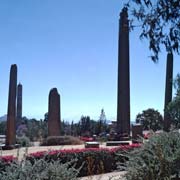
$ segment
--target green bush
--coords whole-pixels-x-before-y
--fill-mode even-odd
[[[18,160],[14,157],[10,155],[11,156],[0,156],[0,172],[4,171],[6,167],[10,166],[11,164],[16,163],[16,160]]]
[[[49,180],[76,180],[77,178],[76,179],[78,172],[79,171],[72,167],[68,167],[71,165],[71,162],[70,162],[63,164],[62,164],[58,161],[54,161],[48,162],[43,159],[39,159],[41,160],[36,160],[33,164],[29,161],[27,160],[20,163],[14,164],[9,165],[11,166],[6,167],[5,171],[1,171],[0,174],[0,179],[3,180]]]
[[[168,133],[163,133],[155,135],[152,136],[140,149],[130,152],[128,156],[129,160],[126,164],[127,168],[127,172],[125,176],[127,180],[169,180],[175,178],[180,178],[180,134],[176,132],[172,132]]]
[[[30,145],[30,139],[28,137],[24,136],[20,137],[18,137],[16,138],[16,142],[18,145],[19,143],[21,147],[29,147]]]
[[[34,160],[44,158],[47,162],[56,161],[61,161],[61,163],[66,163],[73,160],[72,167],[75,167],[73,168],[77,169],[81,168],[79,172],[78,176],[84,176],[96,174],[99,174],[112,171],[115,164],[112,154],[109,151],[105,150],[98,150],[92,149],[86,150],[82,150],[78,149],[80,150],[61,150],[61,152],[56,151],[52,151],[46,154],[42,153],[42,156],[40,152],[35,154],[32,156],[26,158],[31,161],[32,164],[34,164]]]
[[[79,138],[71,136],[50,136],[48,137],[43,141],[41,145],[43,146],[47,146],[60,145],[77,145],[82,144],[82,142]]]
[[[74,163],[71,165],[78,170],[81,166],[81,169],[78,175],[79,177],[84,176],[98,174],[110,172],[117,169],[117,165],[127,160],[120,154],[124,154],[126,151],[130,151],[134,149],[139,147],[140,146],[136,144],[134,145],[129,145],[116,148],[109,149],[105,148],[98,148],[78,149],[72,149],[56,150],[48,152],[39,152],[33,153],[26,158],[31,161],[33,165],[35,159],[39,159],[44,158],[47,162],[56,161],[60,160],[63,163],[70,162],[68,161],[74,160]]]

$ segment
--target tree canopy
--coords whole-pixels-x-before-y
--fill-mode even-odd
[[[178,96],[179,95],[180,97],[180,74],[177,74],[177,76],[174,82],[174,86],[176,90],[176,95]]]
[[[144,130],[151,130],[156,131],[162,129],[163,125],[163,118],[161,114],[156,110],[152,108],[148,108],[150,109],[145,110],[141,113],[139,113],[136,117],[136,123],[138,123],[142,124]]]
[[[150,55],[153,61],[156,62],[158,61],[159,53],[164,47],[167,52],[173,53],[172,52],[179,54],[180,48],[179,43],[180,45],[180,1],[178,0],[129,0],[125,7],[127,7],[131,13],[132,17],[130,21],[130,25],[131,29],[133,29],[137,26],[141,28],[140,39],[147,39],[149,42],[149,49],[151,50],[152,54]]]
[[[176,90],[176,94],[172,101],[172,102],[169,103],[167,107],[168,108],[164,110],[168,113],[169,113],[171,121],[171,124],[176,128],[180,128],[180,75],[179,73],[174,81],[174,86]]]

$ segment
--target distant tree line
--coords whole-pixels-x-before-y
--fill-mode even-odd
[[[103,109],[102,108],[99,120],[94,120],[89,117],[91,116],[84,116],[82,115],[79,121],[75,123],[73,120],[71,123],[67,121],[62,120],[61,124],[61,135],[84,136],[90,136],[92,137],[94,135],[101,136],[107,133],[110,133],[110,128],[107,123],[105,113]],[[26,136],[32,141],[40,140],[47,137],[48,133],[47,120],[48,122],[48,113],[46,113],[43,120],[31,119],[26,118],[28,117],[23,117],[22,120],[22,124],[17,128],[16,132],[17,136],[21,136],[25,135]],[[162,129],[163,129],[163,118],[161,114],[156,110],[152,108],[143,111],[136,116],[136,123],[139,123],[143,125],[143,129],[146,130],[151,130],[156,131]],[[176,90],[175,96],[174,97],[165,110],[170,115],[172,128],[180,128],[180,74],[178,74],[174,82],[174,86]],[[1,123],[0,121],[0,134],[6,134],[6,121],[2,121]]]
[[[92,136],[95,134],[99,136],[100,136],[106,133],[109,133],[110,130],[108,124],[106,123],[106,119],[104,110],[102,108],[100,116],[98,121],[96,121],[90,118],[90,116],[84,116],[82,115],[79,121],[75,123],[73,120],[70,124],[68,121],[64,121],[64,119],[61,123],[61,135],[83,136]],[[34,118],[32,119],[28,119],[27,117],[23,117],[22,120],[22,124],[17,128],[16,133],[17,136],[26,136],[32,141],[38,141],[43,139],[47,137],[48,135],[48,123],[47,125],[48,117],[48,113],[46,113],[43,120],[38,120]],[[4,122],[0,122],[0,134],[6,134],[6,121],[2,121]]]

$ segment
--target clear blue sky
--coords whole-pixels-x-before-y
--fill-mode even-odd
[[[122,8],[123,4],[122,0],[75,0],[32,0],[28,1],[20,0],[8,0],[4,1],[0,1],[0,22],[1,26],[0,31],[0,116],[7,114],[7,108],[9,77],[10,65],[16,63],[18,66],[18,79],[23,85],[23,116],[34,117],[38,119],[43,118],[48,109],[48,96],[50,88],[57,87],[61,97],[61,113],[62,119],[69,120],[79,120],[81,115],[89,115],[91,118],[98,119],[100,114],[101,108],[104,108],[107,119],[115,119],[117,108],[117,73],[118,51],[118,29],[119,13]],[[160,59],[158,64],[154,64],[148,57],[150,54],[147,43],[139,40],[138,34],[138,30],[130,33],[130,60],[131,82],[131,119],[134,120],[136,115],[143,110],[150,107],[157,109],[162,113],[164,104],[165,72],[166,64],[166,52],[161,52]],[[180,70],[180,65],[179,57],[175,55],[174,66],[174,77]]]

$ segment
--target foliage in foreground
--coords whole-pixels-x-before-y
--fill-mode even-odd
[[[0,156],[0,172],[5,171],[5,168],[11,165],[12,162],[13,164],[16,160],[16,158],[10,155],[11,156]]]
[[[1,171],[0,174],[0,179],[3,180],[49,180],[75,180],[77,179],[78,169],[77,171],[74,167],[70,167],[71,163],[72,162],[70,162],[63,164],[59,162],[61,161],[54,161],[48,162],[43,159],[39,159],[41,160],[37,160],[32,164],[30,161],[26,160],[19,163],[15,162],[10,165],[6,167],[5,171]]]
[[[38,152],[30,154],[31,155],[26,158],[31,161],[33,165],[34,160],[41,159],[43,158],[48,162],[59,160],[63,163],[70,162],[68,161],[74,160],[74,163],[71,165],[77,169],[81,168],[79,172],[78,176],[85,176],[104,173],[110,172],[116,170],[119,163],[123,163],[126,159],[125,160],[124,156],[118,155],[121,154],[128,152],[126,151],[131,151],[135,148],[139,148],[140,144],[132,144],[134,145],[121,146],[117,148],[107,149],[109,148],[94,148],[82,149],[56,150],[48,152]]]
[[[127,173],[125,176],[127,180],[160,180],[164,179],[169,180],[175,178],[180,178],[180,134],[176,132],[171,132],[169,133],[162,133],[151,137],[148,142],[147,142],[140,148],[139,149],[129,153],[128,158],[129,156],[129,161],[126,163],[127,167]]]
[[[52,180],[76,179],[76,177],[86,176],[91,175],[105,173],[113,171],[117,169],[119,164],[123,163],[128,159],[123,155],[136,148],[139,148],[140,144],[131,144],[133,145],[128,145],[110,149],[106,148],[94,148],[82,149],[56,150],[47,152],[39,152],[33,153],[26,157],[26,159],[18,163],[17,159],[12,156],[0,157],[0,180],[13,180],[17,179],[22,180]]]

